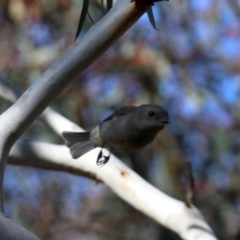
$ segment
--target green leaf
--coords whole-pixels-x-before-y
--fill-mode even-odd
[[[107,11],[108,11],[112,8],[113,2],[113,0],[107,0]]]
[[[149,10],[147,12],[149,20],[152,26],[155,30],[159,30],[156,28],[156,26],[155,20],[152,8],[152,6],[150,6]]]
[[[75,41],[79,35],[81,31],[87,15],[88,11],[89,4],[89,0],[84,0],[83,3],[82,9],[79,22],[75,38]]]

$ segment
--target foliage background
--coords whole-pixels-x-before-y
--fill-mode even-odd
[[[172,123],[160,134],[153,144],[137,153],[120,156],[140,174],[154,185],[174,197],[184,199],[184,183],[183,168],[185,159],[191,160],[196,183],[196,203],[220,239],[233,240],[240,239],[240,157],[239,144],[240,112],[239,91],[240,27],[239,23],[240,7],[239,1],[235,0],[190,1],[177,0],[155,4],[154,11],[158,32],[152,28],[146,14],[103,56],[90,68],[76,80],[52,103],[52,107],[62,114],[85,128],[90,129],[114,110],[124,105],[137,105],[145,103],[156,103],[162,105],[169,111]],[[176,235],[156,224],[120,200],[104,186],[83,178],[60,172],[54,172],[14,166],[8,166],[5,175],[5,210],[7,215],[35,233],[44,240],[79,239],[97,240],[106,239],[125,239],[129,240],[142,239],[179,239]],[[48,67],[65,53],[73,44],[82,2],[75,0],[0,0],[0,76],[24,90],[38,78]],[[63,140],[40,122],[35,122],[24,135],[23,138],[59,143]],[[95,21],[103,15],[97,1],[91,1],[90,12]],[[10,105],[1,99],[0,110],[4,111]],[[91,26],[91,21],[87,20],[83,33]]]

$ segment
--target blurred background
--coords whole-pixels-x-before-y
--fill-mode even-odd
[[[139,105],[145,103],[155,103],[163,106],[169,111],[171,122],[150,146],[134,154],[117,155],[122,159],[143,177],[169,195],[181,200],[185,199],[184,161],[191,160],[196,184],[196,204],[221,240],[240,240],[240,140],[239,136],[240,124],[239,78],[240,66],[240,2],[236,0],[207,0],[195,1],[173,0],[155,4],[154,11],[158,31],[153,29],[146,14],[103,56],[77,79],[52,103],[51,107],[86,129],[89,130],[122,105]],[[179,239],[175,234],[155,223],[122,201],[103,185],[84,178],[66,173],[49,171],[8,165],[5,175],[5,211],[7,215],[40,237],[45,240],[71,240],[76,239],[97,240],[108,239],[112,240]],[[0,77],[23,90],[33,83],[38,77],[73,45],[82,4],[82,0],[0,0]],[[63,144],[63,140],[40,122],[35,122],[22,137],[29,139]],[[96,22],[103,13],[98,1],[90,1],[90,14]],[[1,113],[11,105],[0,99]],[[81,37],[93,23],[87,19]]]

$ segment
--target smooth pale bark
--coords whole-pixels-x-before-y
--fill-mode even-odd
[[[38,119],[42,121],[52,129],[57,135],[61,136],[63,131],[84,131],[81,127],[74,123],[69,120],[60,114],[49,107],[47,107],[45,111],[42,113]],[[6,81],[4,79],[0,78],[0,97],[7,101],[11,103],[15,103],[17,100],[23,93],[21,90],[10,84]]]
[[[118,0],[110,11],[100,20],[95,24],[90,29],[81,40],[77,41],[75,45],[58,61],[52,66],[31,86],[25,92],[10,108],[1,115],[0,120],[0,189],[1,199],[0,206],[2,210],[2,188],[5,166],[8,154],[13,144],[33,121],[44,111],[51,102],[70,82],[87,68],[115,42],[122,34],[126,32],[129,27],[134,24],[145,11],[149,8],[149,4],[141,4],[132,3],[128,0]]]
[[[146,4],[140,4],[136,5],[134,1],[132,4],[129,0],[118,0],[110,11],[98,22],[90,29],[82,39],[77,41],[73,47],[58,61],[51,67],[31,86],[27,90],[18,100],[18,101],[0,116],[0,208],[3,213],[3,196],[2,192],[4,173],[8,155],[12,146],[26,129],[47,107],[51,102],[68,84],[88,67],[112,45],[122,34],[126,32],[128,28],[134,24],[138,19],[150,6]],[[8,236],[13,229],[10,227],[8,228],[2,228],[1,236]],[[9,219],[3,218],[3,226],[10,226]],[[27,229],[25,239],[36,239],[31,233],[27,234]],[[19,234],[19,238],[6,238],[9,239],[24,239]],[[17,232],[18,230],[14,227]]]
[[[170,229],[186,240],[216,240],[212,231],[206,222],[198,209],[193,206],[190,208],[186,207],[185,203],[175,199],[169,196],[150,184],[138,175],[113,155],[107,164],[102,167],[96,166],[96,160],[99,153],[99,147],[93,150],[76,160],[72,159],[66,146],[37,142],[24,142],[18,141],[11,150],[10,154],[9,163],[20,165],[32,166],[41,168],[64,171],[91,178],[102,182],[115,192],[120,197],[137,209],[151,218],[160,224]]]
[[[11,150],[8,162],[12,164],[41,168],[51,170],[63,171],[90,178],[104,183],[116,193],[120,197],[137,209],[153,219],[157,222],[173,230],[185,239],[207,239],[205,240],[216,239],[211,230],[198,210],[193,206],[190,208],[186,207],[185,203],[181,202],[170,197],[163,193],[158,189],[152,186],[140,177],[118,159],[116,157],[112,157],[109,163],[102,168],[98,168],[95,162],[100,149],[94,150],[77,160],[73,160],[67,147],[58,145],[40,142],[17,141]],[[41,116],[45,123],[53,129],[60,136],[63,130],[83,131],[84,130],[53,110],[48,108]],[[10,89],[14,90],[12,86],[4,91],[9,96]],[[1,94],[0,90],[0,95],[6,99],[8,99]]]
[[[141,4],[140,0],[138,5],[127,0],[118,0],[109,13],[93,26],[84,37],[75,44],[62,59],[57,62],[44,73],[19,99],[16,103],[0,116],[0,180],[1,198],[2,196],[2,184],[6,161],[9,152],[12,146],[29,125],[44,111],[51,102],[69,83],[89,66],[115,42],[144,12],[148,9],[149,5]],[[171,229],[177,233],[183,238],[189,240],[199,239],[210,240],[216,239],[213,235],[211,229],[203,219],[201,214],[195,207],[187,208],[184,203],[174,199],[161,192],[156,188],[152,186],[140,177],[117,158],[112,156],[108,164],[101,168],[96,166],[96,158],[100,150],[96,149],[86,154],[76,161],[69,159],[70,156],[67,147],[36,143],[32,145],[29,143],[29,152],[27,152],[26,142],[20,144],[24,145],[25,153],[35,157],[36,161],[38,156],[41,167],[47,168],[51,165],[75,169],[81,174],[84,174],[100,180],[108,186],[123,199],[159,223]],[[47,123],[59,132],[59,127],[52,122],[46,118]],[[24,238],[20,237],[8,239],[38,239],[29,234]],[[7,227],[1,230],[6,234],[10,234],[11,227]],[[10,226],[12,222],[7,224],[8,219],[4,218],[3,226]],[[51,119],[58,116],[53,113]],[[12,227],[18,232],[22,232],[15,227]],[[78,130],[78,126],[72,126]],[[17,149],[11,151],[16,151],[17,154]]]

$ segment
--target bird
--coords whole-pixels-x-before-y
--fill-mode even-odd
[[[165,125],[170,123],[168,112],[163,107],[152,104],[144,104],[139,106],[125,106],[117,110],[112,114],[106,118],[97,126],[89,132],[73,132],[65,131],[61,134],[66,141],[66,145],[70,148],[70,152],[74,160],[96,147],[102,147],[97,158],[97,165],[105,165],[109,160],[112,150],[123,152],[134,152],[144,147],[152,142],[160,130],[161,131],[165,126]],[[110,150],[109,156],[103,156],[102,148],[106,148]]]

